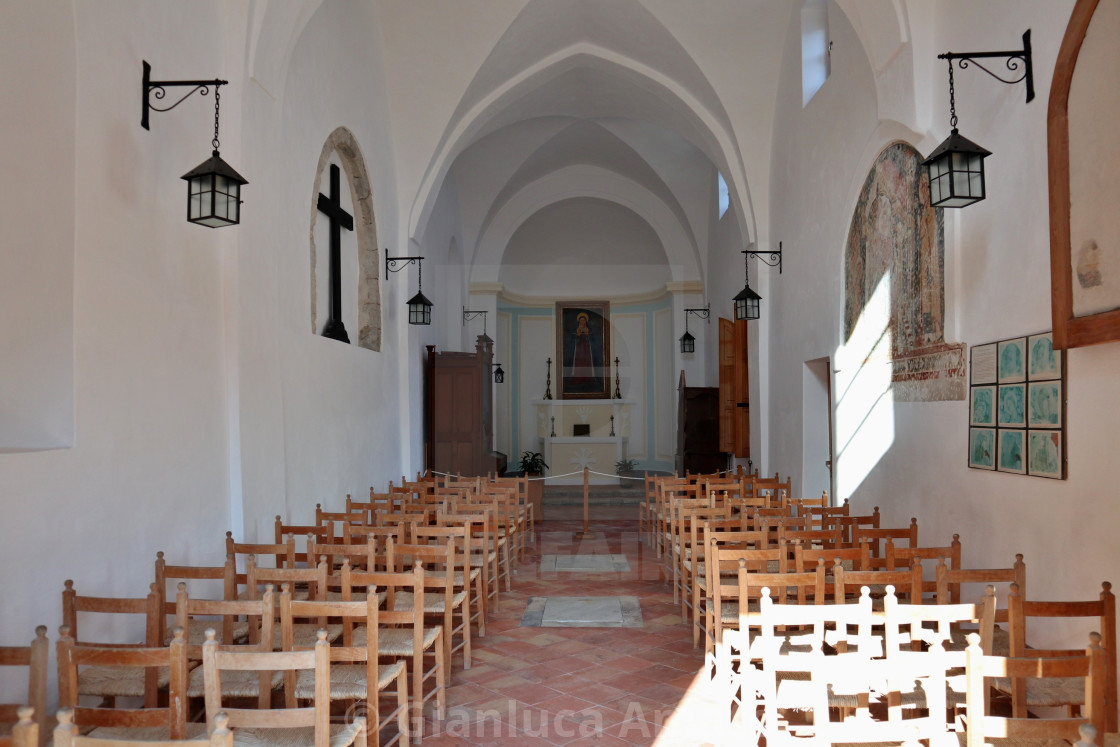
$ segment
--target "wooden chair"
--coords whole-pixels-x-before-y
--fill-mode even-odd
[[[454,544],[456,555],[463,558],[463,570],[457,570],[453,575],[453,587],[456,593],[463,591],[467,594],[467,603],[470,608],[470,621],[475,623],[478,637],[485,637],[486,620],[484,603],[486,595],[484,586],[481,567],[470,567],[471,539],[468,526],[460,525],[443,525],[437,526],[414,527],[413,532],[413,542],[419,544],[437,544],[450,541]]]
[[[40,731],[41,726],[34,707],[24,705],[18,706],[15,713],[16,719],[12,724],[10,732],[5,734],[0,734],[0,747],[41,747],[43,738]]]
[[[875,506],[872,514],[864,515],[844,515],[836,518],[837,523],[841,526],[843,535],[842,540],[846,545],[856,544],[863,529],[879,529],[881,519],[879,507]]]
[[[181,582],[177,589],[175,607],[177,628],[184,630],[203,627],[203,642],[188,641],[186,656],[189,664],[202,661],[202,645],[212,635],[223,650],[267,652],[279,647],[273,645],[277,638],[274,624],[276,599],[272,585],[267,585],[258,600],[214,600],[190,597],[186,582]],[[282,684],[278,674],[249,672],[237,672],[228,674],[223,681],[223,696],[257,700],[258,707],[267,708],[273,691]],[[189,672],[186,694],[188,698],[202,698],[205,694],[204,672],[202,667],[195,666]],[[244,625],[244,635],[238,635]]]
[[[24,711],[31,707],[29,718],[34,718],[35,739],[45,744],[49,734],[46,721],[46,714],[49,642],[47,638],[47,626],[41,625],[35,628],[35,637],[28,646],[0,646],[0,667],[27,667],[28,675],[27,699],[24,704],[0,704],[0,725],[12,725],[11,736],[15,736],[16,725],[22,722]],[[21,735],[28,730],[21,728]]]
[[[176,740],[172,739],[146,739],[141,742],[134,739],[107,736],[100,730],[83,736],[74,721],[74,713],[72,709],[64,708],[57,713],[58,724],[53,731],[53,743],[55,747],[141,747],[200,747],[205,744],[209,747],[233,747],[233,735],[228,726],[228,716],[224,713],[217,714],[215,721],[216,728],[209,738],[208,742],[197,739]]]
[[[904,540],[909,547],[918,547],[918,525],[916,517],[912,517],[910,524],[906,527],[898,527],[860,528],[852,536],[853,540],[857,542],[864,541],[869,543],[873,567],[885,567],[885,544],[889,539],[897,545]]]
[[[260,593],[270,585],[277,588],[287,584],[291,587],[293,596],[301,599],[326,600],[328,585],[328,569],[325,561],[321,561],[313,567],[301,569],[297,568],[260,568],[256,566],[254,557],[250,555],[247,565],[247,592],[249,599],[254,600],[259,598]],[[333,623],[329,624],[325,620],[318,623],[296,625],[296,645],[301,648],[309,648],[316,639],[318,630],[323,627],[327,632],[329,641],[333,642],[342,634],[342,625]],[[279,626],[274,625],[271,650],[278,650],[281,646]],[[274,616],[274,620],[278,621],[278,609]]]
[[[491,601],[496,612],[499,608],[500,601],[499,566],[499,553],[495,545],[492,524],[487,511],[458,513],[450,506],[448,512],[441,512],[437,514],[436,526],[464,527],[470,542],[469,567],[480,572],[484,593],[481,598],[484,618],[489,618]]]
[[[138,598],[92,597],[76,594],[73,581],[67,579],[62,594],[63,625],[70,640],[78,644],[102,644],[115,647],[153,648],[164,644],[160,631],[161,610],[158,593],[153,582],[146,597]],[[93,666],[86,667],[77,679],[75,697],[82,695],[100,696],[105,698],[126,697],[143,697],[146,707],[156,707],[159,689],[167,687],[168,683],[166,670],[129,668],[115,665],[110,667],[100,668]],[[92,614],[120,616],[125,615],[143,618],[144,634],[141,643],[93,642],[81,635],[78,621]],[[65,702],[62,697],[70,698],[71,694],[63,691],[68,681],[63,679],[63,658],[58,656],[60,702]],[[55,648],[63,646],[60,640]]]
[[[922,600],[922,570],[920,564],[916,561],[910,568],[893,570],[847,570],[842,562],[834,562],[830,570],[833,577],[834,603],[843,604],[861,596],[863,587],[868,587],[876,609],[880,609],[887,588],[892,587],[893,595],[901,595],[909,604],[920,604]]]
[[[999,743],[1008,745],[1039,744],[1043,740],[1065,740],[1072,742],[1088,734],[1081,728],[1087,720],[1098,734],[1104,734],[1106,721],[1105,684],[1099,673],[1107,669],[1099,633],[1090,634],[1088,647],[1080,655],[1064,656],[1020,656],[1010,657],[987,655],[982,651],[979,634],[969,633],[966,654],[967,695],[966,699],[967,747],[984,747],[992,737],[1001,737]],[[1084,686],[1085,713],[1083,717],[1048,717],[1044,713],[1029,712],[1024,697],[1012,698],[1011,716],[996,715],[989,704],[992,679],[1024,680],[1028,683],[1020,692],[1030,689],[1029,681],[1041,678],[1079,678]]]
[[[748,710],[757,706],[749,696],[759,692],[768,744],[785,744],[792,736],[812,736],[811,744],[879,742],[883,726],[870,733],[873,725],[869,710],[872,685],[883,680],[881,639],[873,634],[874,616],[869,595],[863,594],[855,604],[776,604],[769,588],[761,589],[758,610],[749,626],[757,630],[748,644],[746,640],[747,622],[731,639],[742,651],[738,675],[731,678]],[[791,711],[813,714],[811,724],[786,719],[779,714]],[[730,651],[722,651],[716,667],[723,672],[731,671]],[[830,720],[830,708],[854,713],[855,717],[836,722]],[[759,662],[760,669],[752,672],[751,661]],[[909,739],[909,733],[901,739],[891,733],[891,741]],[[800,631],[792,640],[790,630]]]
[[[398,660],[390,664],[378,665],[380,623],[376,593],[366,595],[365,601],[301,601],[293,599],[289,589],[285,588],[280,596],[283,651],[294,650],[294,621],[298,618],[341,618],[343,622],[342,646],[330,646],[330,699],[363,702],[369,731],[374,747],[381,746],[381,731],[396,721],[398,733],[385,743],[386,747],[394,743],[409,747],[409,725],[407,672],[405,662]],[[303,670],[294,679],[294,683],[286,689],[286,706],[295,708],[297,700],[314,700],[316,693],[315,671]],[[380,698],[383,693],[395,694],[396,706],[381,714]],[[364,645],[356,645],[353,624],[356,620],[364,624]],[[395,684],[395,693],[388,691]]]
[[[272,566],[276,568],[297,568],[297,556],[294,536],[288,535],[282,542],[272,543],[243,543],[235,542],[231,531],[226,532],[226,554],[234,557],[235,567],[239,565],[243,567],[251,555],[259,566],[263,558],[270,558]],[[245,562],[239,563],[239,556],[244,556]]]
[[[463,577],[466,572],[466,556],[457,552],[455,543],[449,538],[441,543],[431,544],[398,544],[390,541],[387,551],[389,572],[407,572],[417,564],[423,565],[425,589],[419,598],[426,618],[438,618],[443,631],[444,658],[450,664],[454,652],[462,652],[464,669],[471,669],[470,586],[465,584],[456,587],[455,576]],[[397,592],[391,603],[394,610],[409,611],[418,599],[411,592]]]
[[[380,657],[404,660],[411,671],[409,677],[412,689],[411,711],[412,721],[410,733],[418,742],[422,739],[423,723],[423,706],[426,700],[435,699],[438,720],[446,718],[446,693],[449,677],[442,636],[444,629],[440,626],[425,627],[423,608],[417,604],[406,610],[396,610],[395,598],[398,593],[407,593],[418,599],[423,595],[425,586],[423,565],[418,562],[411,571],[406,573],[373,573],[353,571],[344,565],[342,572],[344,594],[352,594],[361,589],[384,589],[387,598],[386,609],[379,611],[379,621],[383,627],[379,628],[378,653]],[[364,634],[361,629],[355,631],[354,645],[364,645]],[[426,668],[424,659],[427,653],[435,660],[432,668]],[[425,693],[424,684],[431,681],[431,688]]]
[[[195,581],[208,585],[211,593],[222,599],[232,600],[238,597],[238,582],[233,554],[227,555],[225,563],[220,566],[196,566],[170,565],[166,563],[163,551],[158,551],[155,563],[155,587],[160,599],[160,640],[166,643],[170,641],[171,633],[167,625],[167,617],[176,615],[176,602],[169,599],[168,583],[175,582],[177,588],[180,582]],[[210,626],[205,622],[191,619],[186,627],[188,643],[199,645],[205,640],[205,629]],[[248,630],[248,623],[239,621],[232,624],[231,630],[224,630],[227,640],[232,641],[244,638]],[[173,590],[170,595],[178,593]]]
[[[1052,648],[1043,649],[1031,647],[1027,642],[1029,621],[1033,619],[1059,619],[1064,621],[1086,617],[1101,638],[1101,666],[1094,670],[1093,677],[1103,685],[1104,710],[1103,719],[1104,732],[1117,732],[1117,691],[1116,602],[1109,582],[1104,582],[1098,599],[1085,601],[1038,601],[1025,599],[1016,584],[1012,584],[1008,600],[1010,651],[1011,657],[1056,657],[1078,655],[1080,650]],[[1012,701],[1023,700],[1027,708],[1042,707],[1066,707],[1073,717],[1085,704],[1085,689],[1079,682],[1072,680],[1050,680],[1037,678],[1025,681],[1011,680]]]
[[[780,572],[785,570],[784,562],[785,550],[779,547],[760,549],[733,543],[722,545],[713,542],[707,549],[706,584],[710,597],[705,606],[706,662],[713,665],[718,647],[723,644],[726,629],[745,630],[740,627],[752,603],[744,581],[740,586],[739,573],[769,573],[774,567]]]
[[[258,652],[223,651],[215,638],[211,637],[203,644],[203,661],[205,685],[205,707],[207,726],[211,734],[219,728],[218,715],[223,712],[228,715],[228,726],[234,729],[234,746],[257,747],[270,744],[285,747],[295,744],[310,745],[317,747],[366,747],[366,718],[359,716],[347,723],[330,725],[330,654],[326,631],[320,631],[311,650]],[[249,709],[224,706],[222,700],[222,672],[288,672],[313,669],[315,687],[313,705],[307,708]]]
[[[57,647],[60,707],[72,709],[74,723],[80,727],[97,727],[103,736],[128,737],[139,740],[152,739],[184,739],[188,736],[186,699],[187,665],[185,631],[177,627],[168,646],[93,645],[76,642],[67,626],[62,626]],[[167,692],[165,707],[154,701],[144,703],[144,708],[119,708],[111,698],[100,707],[79,706],[79,695],[83,694],[83,684],[95,679],[107,681],[113,686],[107,689],[114,695],[144,695],[135,690],[125,693],[119,691],[118,683],[144,683],[144,672],[166,672]]]
[[[982,596],[990,585],[997,591],[997,599],[1001,596],[998,592],[1002,589],[1006,590],[1003,596],[1009,597],[1011,585],[1017,585],[1021,594],[1026,594],[1026,570],[1022,554],[1016,554],[1014,563],[1011,567],[982,569],[966,568],[954,570],[942,559],[938,563],[936,571],[937,600],[939,604],[951,604]],[[1008,630],[998,625],[993,630],[991,654],[1006,655],[1011,651]],[[962,649],[967,646],[967,631],[962,629],[954,633],[952,647]],[[1008,608],[996,605],[995,622],[1007,625],[1009,618]],[[979,593],[967,594],[963,588],[981,586]]]
[[[274,545],[286,545],[290,540],[295,546],[290,561],[279,567],[302,567],[308,565],[308,561],[305,544],[303,551],[299,551],[299,543],[304,542],[308,536],[314,536],[317,541],[325,543],[332,541],[329,528],[317,525],[305,525],[285,524],[280,515],[276,515],[274,523]]]

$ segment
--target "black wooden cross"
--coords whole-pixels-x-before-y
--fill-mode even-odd
[[[330,218],[330,314],[322,332],[323,336],[349,343],[349,338],[341,318],[341,261],[340,257],[341,229],[354,230],[353,217],[340,206],[340,169],[336,164],[330,164],[330,199],[321,193],[318,195],[317,208]]]

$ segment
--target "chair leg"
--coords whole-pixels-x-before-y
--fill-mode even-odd
[[[436,686],[437,718],[442,722],[446,717],[446,694],[447,686],[449,681],[448,662],[443,655],[443,649],[437,643],[435,647],[436,665]]]
[[[407,667],[401,669],[396,679],[398,716],[398,729],[400,733],[399,747],[409,747],[410,734],[408,694],[407,673]]]

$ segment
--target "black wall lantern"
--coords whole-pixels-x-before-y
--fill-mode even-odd
[[[961,208],[984,199],[986,195],[984,160],[991,152],[958,134],[955,107],[955,92],[953,72],[954,59],[962,70],[974,64],[992,77],[1006,84],[1015,84],[1025,80],[1027,104],[1034,99],[1031,35],[1029,28],[1023,35],[1023,50],[1010,51],[959,53],[948,52],[938,55],[938,59],[948,60],[951,134],[923,163],[927,168],[930,185],[930,202],[933,207]],[[1016,71],[1022,65],[1023,75],[1013,80],[1004,79],[976,60],[985,58],[1005,58],[1007,70]]]
[[[736,320],[756,320],[760,318],[760,305],[761,297],[749,287],[749,257],[754,256],[770,267],[778,267],[780,275],[782,271],[782,245],[779,241],[779,250],[767,252],[759,252],[751,250],[743,250],[742,252],[745,256],[745,287],[733,299]],[[768,259],[763,255],[769,255]]]
[[[686,328],[684,334],[679,338],[681,353],[684,354],[695,352],[695,337],[688,332],[688,320],[690,315],[695,315],[709,322],[710,324],[710,304],[703,308],[685,308],[685,320]]]
[[[418,268],[418,293],[407,302],[409,310],[409,323],[415,325],[431,325],[431,316],[432,302],[422,294],[422,256],[397,257],[393,258],[388,256],[386,251],[386,281],[390,272],[398,272],[409,264],[415,263]]]
[[[202,80],[156,81],[151,80],[149,63],[143,60],[142,85],[142,96],[143,102],[141,126],[149,130],[149,114],[151,110],[162,112],[172,110],[197,91],[203,96],[208,94],[210,86],[214,88],[215,108],[213,146],[212,156],[201,164],[181,177],[188,182],[187,218],[189,222],[213,228],[238,224],[240,220],[240,186],[249,183],[220,157],[219,146],[220,86],[228,84],[224,79]],[[163,101],[168,87],[191,87],[190,91],[170,106],[161,109],[151,104],[151,97]]]
[[[494,369],[493,372],[493,377],[494,383],[499,384],[504,383],[504,379],[505,373],[501,366],[500,362],[499,363],[491,364]]]

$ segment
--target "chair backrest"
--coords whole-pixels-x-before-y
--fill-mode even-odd
[[[353,566],[369,570],[376,570],[378,557],[377,533],[362,531],[364,541],[347,544],[337,543],[320,543],[310,534],[307,539],[309,565],[313,566],[322,561],[326,562],[329,570],[339,569],[344,562],[348,562]]]
[[[1016,583],[1011,585],[1008,601],[1010,652],[1012,657],[1031,656],[1065,656],[1078,654],[1080,649],[1044,649],[1028,643],[1028,623],[1031,618],[1067,619],[1086,618],[1101,636],[1103,671],[1094,671],[1094,677],[1103,681],[1105,706],[1104,726],[1107,733],[1117,732],[1117,694],[1116,605],[1110,582],[1105,581],[1098,599],[1081,601],[1042,601],[1026,600]],[[1024,683],[1012,680],[1012,700],[1026,697]]]
[[[937,599],[939,604],[959,603],[963,597],[976,596],[962,593],[961,585],[981,585],[985,590],[988,585],[995,585],[997,590],[1003,586],[1009,591],[1012,584],[1017,585],[1021,594],[1026,595],[1026,570],[1022,554],[1016,554],[1014,563],[1011,567],[982,569],[968,568],[951,569],[943,557],[938,563],[936,573]],[[1009,620],[1007,608],[1000,609],[997,605],[995,621],[1005,623]]]
[[[145,625],[145,631],[143,642],[136,644],[111,644],[154,647],[164,644],[160,634],[160,625],[161,611],[159,603],[159,595],[154,583],[150,585],[148,596],[139,598],[97,597],[78,595],[74,588],[74,582],[68,579],[64,583],[64,590],[62,594],[63,625],[67,627],[71,637],[78,643],[95,643],[79,633],[79,621],[88,614],[127,615],[143,616]],[[110,643],[103,640],[96,643]]]
[[[74,722],[74,713],[72,709],[64,708],[57,712],[58,724],[53,731],[54,747],[139,747],[199,747],[208,743],[197,740],[174,739],[160,740],[147,739],[140,741],[112,736],[99,736],[96,732],[84,736]],[[233,747],[233,733],[228,727],[228,716],[224,713],[218,713],[215,719],[215,730],[209,737],[208,747]],[[21,747],[18,743],[14,747]]]
[[[190,629],[190,621],[195,618],[204,618],[220,637],[214,636],[223,647],[237,645],[234,632],[235,624],[241,617],[249,624],[245,635],[246,645],[255,646],[264,651],[270,650],[273,642],[275,600],[274,587],[269,583],[257,599],[239,600],[215,600],[190,597],[186,582],[181,582],[178,586],[176,598],[176,626],[186,631]],[[188,637],[187,650],[188,660],[201,661],[202,654],[200,642],[191,642]]]
[[[0,724],[13,724],[13,737],[15,725],[23,720],[23,712],[29,708],[33,709],[29,718],[33,718],[36,725],[35,739],[45,742],[49,735],[46,725],[46,713],[49,643],[47,636],[47,626],[41,625],[35,628],[35,638],[27,646],[0,646],[0,667],[26,667],[28,671],[28,680],[27,701],[19,704],[0,704]]]
[[[836,521],[841,525],[844,534],[843,541],[849,544],[857,542],[861,529],[879,529],[881,519],[879,507],[875,506],[872,514],[866,515],[846,515],[837,517]]]
[[[909,547],[918,547],[918,523],[916,517],[912,517],[908,527],[880,527],[876,528],[866,527],[853,528],[852,539],[857,542],[866,540],[870,545],[872,558],[882,558],[885,554],[884,545],[887,540],[893,540],[897,546],[901,541],[905,541]]]
[[[144,647],[116,645],[89,645],[76,642],[63,625],[57,647],[60,706],[73,709],[74,721],[78,726],[128,727],[133,728],[159,727],[168,729],[171,739],[184,739],[187,719],[187,672],[186,644],[183,628],[176,628],[169,646]],[[154,682],[160,668],[166,668],[169,673],[167,707],[159,707],[157,693],[153,688],[146,688],[144,708],[88,707],[79,705],[79,680],[85,667],[96,667],[97,677],[110,679],[129,674],[118,670],[144,669],[148,682]]]
[[[166,563],[163,551],[158,551],[155,563],[155,587],[160,599],[160,641],[169,641],[169,632],[167,628],[167,617],[176,615],[176,603],[171,597],[177,592],[168,590],[168,584],[173,581],[178,585],[185,580],[211,582],[210,594],[216,593],[222,599],[236,599],[238,595],[238,581],[235,565],[234,556],[227,553],[225,563],[220,566],[196,566],[170,565]]]
[[[835,603],[840,604],[860,593],[863,587],[870,587],[874,589],[883,589],[892,585],[894,594],[903,595],[910,604],[920,604],[922,597],[922,574],[920,564],[916,562],[910,568],[893,570],[867,570],[859,571],[846,569],[842,563],[834,563],[831,569]]]
[[[224,711],[229,717],[228,725],[233,728],[285,728],[314,727],[314,747],[330,747],[330,648],[325,630],[319,630],[314,649],[302,651],[258,652],[224,651],[212,636],[203,644],[203,659],[205,690],[205,707],[208,730],[212,732],[218,727],[217,715]],[[290,672],[300,670],[314,670],[315,696],[311,707],[295,708],[234,708],[222,704],[221,676],[224,671]]]
[[[249,599],[258,599],[263,587],[270,585],[278,587],[288,583],[294,588],[298,585],[305,585],[310,599],[325,599],[328,579],[328,569],[326,561],[321,561],[313,567],[305,568],[261,568],[256,565],[254,556],[250,556],[247,565],[247,590]]]
[[[366,683],[378,683],[379,615],[376,587],[369,590],[364,601],[319,601],[294,599],[290,589],[285,586],[280,595],[281,630],[282,650],[287,651],[295,650],[294,624],[296,619],[303,618],[315,619],[340,618],[344,626],[342,644],[329,647],[328,651],[331,663],[365,664]],[[285,693],[288,707],[295,707],[294,671],[286,673]],[[377,688],[367,686],[367,713],[377,714]],[[364,626],[365,642],[355,646],[354,630],[356,622]]]
[[[1105,686],[1100,674],[1105,668],[1104,651],[1100,645],[1101,637],[1096,633],[1090,634],[1088,647],[1079,655],[1051,657],[1034,655],[1009,657],[985,655],[980,644],[980,636],[974,633],[968,635],[969,644],[966,653],[966,687],[967,747],[984,747],[987,737],[1001,737],[1015,739],[1064,739],[1074,743],[1083,733],[1081,728],[1087,720],[1099,734],[1105,734]],[[1083,715],[1077,717],[1049,715],[1027,711],[1025,699],[1012,699],[1011,716],[994,715],[990,703],[990,684],[987,678],[1009,678],[1013,681],[1047,678],[1084,678],[1085,687]]]
[[[236,563],[238,555],[253,556],[258,564],[262,558],[271,557],[275,568],[294,568],[297,564],[297,558],[295,540],[293,535],[286,535],[283,541],[275,543],[243,543],[235,542],[231,531],[226,532],[226,555],[233,555]]]

